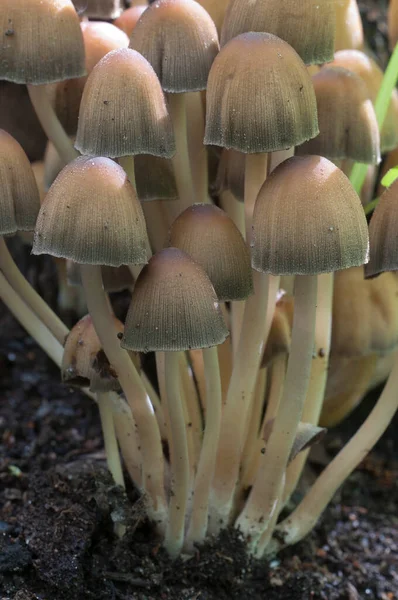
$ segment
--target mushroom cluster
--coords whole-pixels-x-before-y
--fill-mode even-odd
[[[60,368],[64,383],[79,387],[98,403],[108,467],[116,484],[123,487],[128,476],[145,499],[146,512],[171,558],[191,552],[208,537],[232,526],[240,531],[249,552],[259,559],[299,540],[312,528],[332,495],[382,434],[396,410],[398,323],[396,275],[382,272],[398,270],[398,183],[385,191],[370,223],[370,236],[364,209],[354,184],[358,162],[367,167],[374,186],[381,154],[398,148],[397,70],[387,78],[365,51],[356,0],[229,0],[157,0],[124,8],[122,0],[90,0],[82,7],[70,0],[29,0],[3,0],[0,7],[1,54],[0,77],[11,90],[0,134],[0,298]],[[322,473],[296,509],[282,522],[279,518],[298,483],[311,445],[353,409],[369,387],[392,372],[376,407],[359,430]],[[87,312],[70,331],[21,275],[3,237],[33,230],[33,254],[55,257],[65,300],[72,288]],[[30,164],[32,142],[27,131],[17,130],[18,106],[10,106],[25,87],[49,143],[42,162]],[[115,318],[109,292],[128,290],[132,301],[124,324]],[[141,359],[146,352],[155,355],[156,377],[145,372]],[[398,25],[393,2],[390,15],[393,42]],[[114,533],[123,537],[126,525],[117,523]],[[387,104],[380,113],[381,93]]]

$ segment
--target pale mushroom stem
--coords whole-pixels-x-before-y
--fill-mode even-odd
[[[398,359],[395,359],[394,365],[383,391],[371,413],[357,432],[325,469],[299,505],[288,518],[281,522],[277,527],[278,538],[273,539],[271,545],[266,549],[267,553],[277,551],[283,547],[296,543],[309,533],[338,489],[374,446],[385,431],[398,408]]]
[[[170,449],[171,479],[171,494],[169,506],[169,516],[164,545],[170,556],[175,559],[183,548],[185,521],[190,485],[190,472],[186,431],[180,386],[179,352],[165,352],[166,393],[171,435],[173,442]]]
[[[188,126],[188,137],[189,153],[192,177],[193,184],[196,194],[195,202],[204,203],[209,203],[210,201],[208,190],[208,180],[207,149],[203,142],[205,129],[205,120],[201,92],[191,92],[186,94],[186,107]]]
[[[122,469],[119,451],[116,436],[113,416],[112,403],[109,393],[97,392],[97,401],[99,409],[102,430],[104,441],[104,445],[107,464],[110,472],[116,485],[125,486]]]
[[[301,421],[315,425],[318,424],[323,403],[327,379],[331,339],[334,273],[326,273],[318,276],[318,284],[316,318],[315,325],[315,353],[311,367],[311,373],[308,391],[304,406]],[[307,459],[309,449],[299,453],[290,465],[287,470],[283,504],[286,504],[297,485]]]
[[[172,159],[177,188],[179,197],[177,201],[167,203],[166,207],[171,224],[178,215],[188,207],[196,202],[192,179],[187,136],[187,125],[185,101],[185,95],[182,93],[169,93],[167,96],[170,114],[172,120],[175,138],[176,150],[174,157]]]
[[[69,332],[68,328],[64,324],[41,297],[32,287],[19,270],[12,257],[3,238],[0,236],[0,268],[15,291],[36,314],[42,322],[51,332],[63,347],[65,339]]]
[[[63,351],[63,347],[59,342],[37,316],[30,309],[24,301],[20,297],[0,271],[0,298],[14,316],[44,351],[55,363],[59,367],[61,366]]]
[[[160,433],[151,403],[141,379],[127,352],[120,347],[112,315],[109,310],[107,298],[102,285],[101,267],[97,265],[80,265],[82,281],[90,314],[94,324],[95,329],[108,360],[117,373],[119,380],[136,422],[140,438],[143,463],[143,488],[147,493],[152,505],[149,511],[150,516],[159,524],[161,529],[164,525],[167,513],[164,486],[164,459],[162,450]]]
[[[222,403],[221,381],[217,347],[203,349],[206,384],[206,423],[201,453],[195,481],[192,514],[186,542],[188,549],[192,549],[194,544],[203,542],[206,535],[208,525],[209,495],[214,472],[221,421]]]
[[[45,85],[27,85],[28,92],[34,109],[47,137],[54,145],[61,159],[67,165],[80,155],[74,148],[71,141],[67,135],[58,118],[48,96]]]
[[[269,155],[265,153],[246,154],[245,177],[244,202],[246,231],[246,241],[248,245],[250,245],[251,239],[252,220],[255,203],[260,190],[267,177],[267,172]]]
[[[121,452],[125,466],[134,485],[142,492],[142,461],[138,431],[130,408],[123,398],[119,397],[116,393],[112,393],[112,398],[114,406],[113,411],[114,424],[116,432],[116,436],[119,443]]]
[[[234,493],[238,478],[241,453],[243,448],[247,414],[252,400],[264,346],[271,325],[276,296],[278,290],[279,278],[263,274],[254,271],[254,284],[255,294],[249,297],[245,304],[245,311],[241,336],[222,417],[219,445],[217,455],[215,474],[213,479],[210,508],[211,529],[213,534],[228,523],[232,507]],[[272,311],[267,309],[272,306]]]
[[[283,393],[264,455],[248,500],[236,524],[246,538],[250,539],[249,550],[255,553],[257,543],[264,532],[269,531],[269,538],[272,532],[269,525],[280,501],[281,487],[289,457],[301,416],[307,392],[310,375],[314,341],[317,292],[317,275],[300,275],[296,276],[294,293],[295,305],[291,347]]]

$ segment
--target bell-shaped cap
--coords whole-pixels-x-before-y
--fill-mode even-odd
[[[374,60],[363,52],[356,50],[341,50],[335,54],[334,60],[327,66],[332,67],[341,67],[353,72],[360,76],[366,84],[369,96],[374,106],[384,76],[383,72]],[[380,148],[382,153],[389,151],[398,147],[398,91],[394,89],[391,96],[391,99],[381,133]]]
[[[244,202],[245,171],[245,166],[246,158],[245,154],[232,149],[228,150],[224,148],[219,162],[215,187],[217,194],[221,193],[222,191],[229,190],[237,200]]]
[[[123,169],[112,160],[105,158],[78,157],[63,169],[51,187],[43,203],[38,217],[33,248],[33,254],[49,254],[57,257],[68,258],[78,263],[85,264],[116,266],[134,264],[142,264],[146,262],[146,247],[148,242],[143,212],[134,189]]]
[[[361,50],[364,46],[364,32],[360,12],[358,7],[357,0],[335,0],[336,20],[335,52],[336,51],[347,49],[356,49]]]
[[[57,115],[66,132],[70,135],[75,135],[77,130],[80,105],[84,87],[88,76],[96,64],[108,53],[113,50],[121,48],[127,48],[129,44],[129,39],[125,33],[110,23],[99,21],[83,21],[81,25],[84,42],[85,52],[86,76],[57,83],[52,91],[54,107]]]
[[[265,32],[273,34],[289,43],[297,52],[305,64],[322,64],[333,59],[335,36],[335,0],[282,0],[253,0],[249,3],[241,0],[231,0],[226,13],[221,34],[221,46],[240,34],[248,32]]]
[[[304,64],[298,55],[287,43],[273,35],[264,33],[246,33],[238,36],[224,46],[215,60],[211,69],[208,82],[205,140],[205,144],[220,146],[246,153],[258,153],[282,150],[299,144],[318,135],[316,101],[311,79]]]
[[[277,275],[311,275],[334,271],[364,264],[368,259],[369,244],[367,223],[360,200],[348,179],[341,170],[325,158],[317,156],[291,157],[282,163],[273,171],[260,190],[255,206],[253,217],[252,264],[256,270]]]
[[[141,53],[151,64],[160,80],[162,87],[166,92],[177,93],[202,90],[206,88],[209,71],[215,57],[219,50],[218,36],[216,28],[208,13],[194,0],[156,0],[142,15],[138,21],[132,33],[129,46]]]
[[[356,267],[336,273],[334,284],[333,321],[331,352],[332,357],[353,357],[366,356],[374,354],[384,355],[394,350],[398,345],[398,305],[397,301],[398,287],[398,277],[392,273],[386,273],[375,279],[365,280],[363,267]]]
[[[138,277],[133,291],[131,305],[127,316],[122,346],[127,349],[144,352],[155,351],[177,351],[206,348],[220,344],[225,340],[228,334],[214,289],[204,269],[179,249],[167,248],[154,255],[143,269]]]
[[[340,67],[324,67],[312,78],[315,91],[318,111],[319,135],[307,142],[297,149],[296,154],[318,154],[334,160],[344,159],[348,158],[358,162],[369,164],[377,164],[380,160],[380,136],[375,112],[366,85],[359,75]]]
[[[126,289],[132,289],[134,284],[134,280],[130,270],[127,266],[123,265],[119,267],[102,266],[101,269],[103,285],[105,291],[109,293],[122,291]],[[74,286],[82,286],[82,283],[79,264],[76,263],[70,260],[66,260],[66,266],[67,280],[69,285]]]
[[[370,259],[365,270],[366,277],[374,277],[386,271],[394,271],[398,270],[398,186],[398,180],[395,180],[390,187],[385,190],[382,194],[370,221],[369,227],[370,247]]]
[[[71,0],[29,0],[29,7],[26,0],[3,0],[0,4],[0,29],[3,39],[1,49],[0,72],[0,79],[27,84],[46,84],[84,75],[85,71],[83,39],[77,14]]]
[[[123,0],[73,0],[75,7],[79,14],[90,19],[101,19],[108,20],[117,18],[121,14],[123,5]]]
[[[175,151],[173,128],[167,109],[164,96],[158,78],[148,61],[136,51],[129,49],[120,49],[109,53],[99,61],[89,76],[85,86],[80,107],[78,130],[75,147],[83,154],[94,156],[107,156],[111,158],[139,154],[151,154],[156,156],[171,157]]]
[[[134,162],[137,193],[140,201],[165,200],[174,200],[178,199],[178,194],[172,162],[167,159],[150,155],[141,154],[135,157]]]
[[[169,245],[178,248],[187,254],[197,263],[203,267],[214,287],[217,296],[220,301],[226,301],[243,300],[253,293],[253,283],[249,249],[235,224],[224,211],[211,204],[194,204],[181,213],[172,225],[169,234]]]
[[[115,20],[113,24],[120,29],[130,37],[137,23],[143,12],[147,9],[148,5],[146,4],[140,4],[131,7],[126,10]]]
[[[22,148],[16,140],[5,131],[0,129],[0,235],[14,234],[18,231],[30,231],[34,230],[37,217],[40,207],[40,197],[34,174],[28,159]]]
[[[67,384],[82,387],[88,386],[92,392],[120,391],[120,386],[117,374],[110,364],[103,350],[99,339],[97,335],[90,315],[86,315],[72,328],[66,339],[64,347],[64,351],[62,359],[61,370],[62,381]],[[115,327],[118,333],[122,334],[124,328],[122,323],[114,317],[114,321]]]

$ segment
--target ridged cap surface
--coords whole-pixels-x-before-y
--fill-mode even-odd
[[[225,45],[228,41],[242,33],[251,32],[265,32],[273,34],[284,40],[294,48],[305,64],[320,64],[333,60],[335,35],[335,0],[252,0],[248,2],[244,0],[231,0],[226,13],[221,34],[221,46]]]
[[[33,250],[33,254],[48,254],[58,257],[67,258],[83,264],[94,264],[114,266],[125,264],[146,264],[146,252],[147,236],[143,212],[135,192],[123,169],[111,159],[79,157],[63,169],[50,189],[41,208],[37,222]]]
[[[223,47],[213,64],[208,80],[205,143],[234,149],[246,153],[256,153],[282,150],[299,144],[314,137],[318,132],[316,101],[311,79],[304,64],[298,55],[287,43],[273,35],[264,33],[247,33],[238,36]]]
[[[18,231],[30,231],[34,230],[37,217],[40,207],[40,197],[34,174],[26,154],[16,140],[4,130],[0,129],[0,235],[14,234]]]
[[[366,84],[357,74],[340,67],[325,67],[312,77],[317,101],[319,127],[320,131],[318,136],[307,142],[297,149],[297,154],[318,154],[334,160],[347,158],[359,162],[370,164],[377,164],[380,160],[380,136],[376,117]]]
[[[181,213],[174,222],[169,232],[169,245],[178,248],[187,254],[204,269],[213,285],[217,296],[220,301],[226,301],[243,300],[253,293],[253,283],[249,249],[237,227],[224,211],[211,204],[194,204]]]
[[[1,50],[0,71],[0,78],[17,83],[38,84],[45,84],[85,75],[84,50],[83,39],[77,14],[71,0],[29,0],[29,7],[26,0],[3,0],[0,4],[0,29],[3,38]]]
[[[175,248],[167,248],[154,255],[141,272],[134,287],[130,308],[127,316],[122,346],[127,349],[145,352],[154,351],[176,351],[205,348],[221,344],[226,338],[228,334],[214,289],[204,270],[187,255]]]
[[[80,107],[79,122],[75,147],[84,155],[118,157],[139,154],[151,154],[164,157],[172,157],[175,151],[174,135],[172,126],[161,87],[156,75],[148,61],[136,51],[129,49],[120,49],[109,53],[95,66],[86,83]]]
[[[370,245],[370,259],[365,271],[366,277],[374,277],[385,271],[398,271],[398,180],[395,180],[392,185],[383,192],[371,218],[369,226]]]
[[[204,10],[202,6],[193,0],[157,0],[142,14],[131,35],[130,47],[141,53],[152,65],[160,81],[163,88],[166,92],[177,93],[202,90],[206,88],[209,71],[215,57],[219,50],[218,36],[216,28],[208,13]]]
[[[368,229],[363,209],[359,198],[347,177],[332,163],[325,158],[314,156],[290,158],[277,167],[263,185],[256,201],[253,218],[252,265],[256,270],[277,275],[302,274],[310,275],[334,271],[364,264],[368,259]]]

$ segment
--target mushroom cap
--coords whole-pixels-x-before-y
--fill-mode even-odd
[[[122,13],[123,0],[72,0],[79,14],[91,19],[115,19]]]
[[[366,84],[370,99],[374,105],[384,77],[383,72],[374,60],[363,52],[356,50],[341,50],[335,54],[334,60],[327,67],[341,67],[353,72],[360,76]],[[395,88],[392,93],[388,110],[381,133],[380,147],[382,153],[395,149],[398,145],[398,92]]]
[[[366,277],[374,277],[386,271],[398,271],[398,180],[395,180],[390,187],[385,190],[382,194],[370,221],[369,227],[370,247],[370,259],[365,269],[365,273]]]
[[[0,79],[27,84],[47,84],[75,77],[79,77],[85,74],[84,51],[84,45],[78,17],[71,0],[29,0],[29,11],[25,0],[3,0],[0,4],[0,30],[3,34],[3,41],[1,50],[0,73]]]
[[[64,351],[62,359],[61,370],[62,381],[71,385],[82,387],[89,386],[91,391],[96,392],[119,391],[120,387],[117,375],[106,357],[99,339],[97,335],[90,315],[86,315],[72,328],[66,339],[64,347]],[[123,333],[123,324],[115,317],[113,317],[115,328],[119,333]]]
[[[18,231],[30,231],[34,230],[38,213],[40,208],[40,197],[34,174],[28,159],[20,144],[9,134],[0,128],[0,235],[14,234]]]
[[[356,49],[361,50],[364,46],[364,35],[362,21],[357,2],[357,0],[335,0],[336,24],[335,51],[347,49]]]
[[[397,0],[390,0],[388,10],[388,29],[389,47],[392,52],[398,40],[398,4]]]
[[[134,280],[130,270],[127,266],[123,265],[119,267],[102,266],[101,269],[103,285],[105,292],[118,292],[132,288],[134,284]],[[67,259],[66,264],[67,281],[70,286],[82,286],[82,283],[79,264]]]
[[[122,347],[127,349],[145,352],[154,351],[176,351],[205,348],[221,344],[229,334],[224,322],[218,300],[211,282],[203,269],[182,251],[174,248],[167,248],[154,255],[143,269],[137,279],[132,295],[132,299],[126,321]]]
[[[166,92],[177,93],[202,90],[206,88],[209,70],[219,50],[218,36],[216,28],[211,18],[204,8],[194,0],[157,0],[149,6],[139,19],[131,35],[130,47],[141,53],[151,64],[160,80],[162,87]]]
[[[204,269],[213,285],[217,296],[220,301],[226,301],[243,300],[253,293],[253,281],[249,249],[236,225],[224,211],[211,204],[194,204],[182,212],[172,224],[169,234],[169,245],[178,248],[187,254]]]
[[[227,7],[230,0],[198,0],[198,2],[208,13],[212,19],[217,28],[217,30],[220,34]]]
[[[139,4],[131,7],[122,12],[122,14],[115,20],[113,24],[120,29],[130,37],[135,26],[144,11],[148,8],[148,4]]]
[[[150,155],[143,154],[135,156],[134,163],[137,193],[140,201],[165,200],[178,200],[178,194],[174,172],[172,162],[167,159]]]
[[[286,0],[282,2],[278,0],[253,0],[249,3],[243,0],[231,0],[228,6],[221,32],[221,46],[240,34],[248,32],[265,32],[273,34],[284,40],[294,48],[305,64],[322,64],[333,59],[335,35],[335,0]]]
[[[393,273],[386,273],[375,279],[365,280],[363,267],[356,267],[336,273],[334,284],[333,319],[331,354],[335,357],[350,357],[370,355],[374,354],[383,355],[393,351],[398,345],[398,306],[397,302],[398,286],[398,276]]]
[[[51,187],[42,205],[37,221],[33,250],[33,254],[48,254],[58,257],[67,258],[82,264],[117,266],[124,264],[142,264],[146,262],[146,246],[148,242],[143,212],[133,187],[123,169],[112,160],[105,158],[78,157],[63,169]]]
[[[318,154],[334,160],[347,158],[360,162],[370,164],[376,164],[380,162],[380,136],[376,117],[366,84],[357,74],[340,67],[324,67],[312,78],[316,96],[320,132],[318,136],[308,141],[296,150],[296,154]]]
[[[174,155],[175,149],[173,129],[160,84],[154,71],[146,59],[137,52],[126,48],[110,52],[98,62],[89,76],[85,86],[80,107],[78,130],[75,146],[83,155],[117,157],[139,154],[150,154],[169,158]]]
[[[341,170],[325,158],[317,156],[291,157],[280,164],[263,184],[256,202],[253,217],[252,264],[256,270],[277,275],[311,275],[343,269],[364,264],[368,259],[368,230],[365,215],[359,198],[348,179]]]
[[[110,23],[99,21],[86,21],[81,23],[81,27],[84,41],[85,53],[86,76],[59,82],[54,87],[52,91],[53,95],[53,101],[56,113],[67,133],[71,135],[75,135],[77,130],[80,105],[84,87],[88,76],[96,64],[110,51],[121,48],[127,48],[129,44],[129,39],[125,33]]]
[[[318,134],[316,101],[311,79],[304,64],[298,55],[287,43],[273,35],[265,33],[246,33],[234,38],[223,47],[213,64],[208,78],[205,144],[220,146],[246,153],[270,152],[295,146],[313,137]]]

